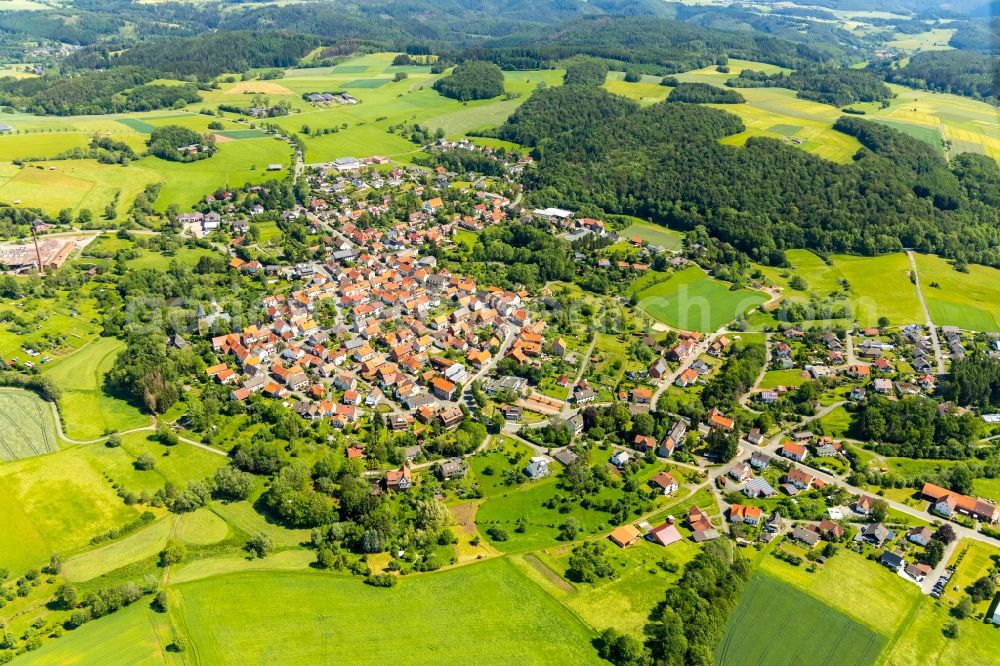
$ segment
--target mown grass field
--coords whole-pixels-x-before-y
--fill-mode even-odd
[[[610,72],[603,88],[614,94],[636,100],[643,106],[662,101],[672,92],[672,87],[660,85],[660,77],[644,76],[642,81],[636,82],[624,82],[624,72]]]
[[[864,666],[875,662],[886,639],[815,598],[769,576],[757,575],[748,582],[737,607],[727,622],[725,635],[715,651],[715,663],[722,666],[756,663],[785,664],[818,663],[816,659],[822,655],[822,663],[831,666]]]
[[[54,452],[59,450],[54,421],[50,405],[34,394],[24,391],[0,390],[0,461],[10,461]]]
[[[196,664],[243,664],[248,654],[261,663],[328,663],[334,661],[356,664],[407,663],[465,664],[473,657],[481,664],[599,663],[590,643],[592,632],[524,576],[509,561],[498,559],[426,576],[405,577],[392,589],[369,588],[356,579],[310,572],[257,574],[251,573],[216,577],[179,585],[175,589],[178,602],[170,612],[193,644],[188,656]]]
[[[714,331],[731,320],[766,301],[766,295],[760,292],[744,289],[732,291],[725,284],[709,277],[700,268],[691,267],[673,274],[670,278],[639,293],[639,307],[657,320],[679,329],[707,332]]]
[[[914,254],[922,290],[935,325],[950,325],[977,331],[1000,331],[1000,270],[978,265],[969,265],[967,273],[956,271],[948,261],[937,256]]]
[[[904,666],[914,664],[930,666],[980,666],[997,663],[997,642],[1000,638],[1000,629],[972,618],[959,623],[959,635],[957,639],[947,638],[942,631],[943,627],[954,620],[949,614],[949,609],[926,596],[918,601],[910,620],[902,627],[899,635],[885,650],[882,662],[888,666]]]
[[[683,234],[669,229],[663,226],[635,218],[633,222],[619,233],[622,238],[629,240],[633,237],[637,237],[653,245],[659,246],[669,250],[678,250],[682,249]]]
[[[86,440],[96,439],[111,431],[120,431],[148,425],[150,420],[137,408],[124,400],[107,394],[103,389],[104,377],[114,364],[115,359],[124,347],[124,343],[114,338],[97,338],[90,344],[64,359],[46,366],[45,373],[62,388],[63,394],[59,401],[59,407],[65,434],[73,439]]]

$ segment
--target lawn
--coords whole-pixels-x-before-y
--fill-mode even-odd
[[[196,265],[201,258],[207,256],[218,256],[218,251],[211,249],[195,247],[182,247],[173,255],[168,255],[143,249],[139,257],[127,261],[127,266],[132,269],[151,268],[165,272],[173,262],[192,268]]]
[[[57,453],[25,459],[0,465],[0,515],[4,516],[4,529],[0,530],[0,566],[17,573],[46,561],[51,553],[58,552],[66,558],[89,543],[90,538],[137,518],[140,512],[138,508],[126,506],[116,494],[111,484],[104,476],[106,466],[102,460],[106,456],[127,457],[126,453],[99,446],[66,449]]]
[[[975,493],[980,496],[992,499],[996,501],[1000,502],[1000,478],[988,479],[975,479],[973,483]]]
[[[715,653],[715,663],[722,666],[756,663],[770,665],[816,663],[821,655],[825,656],[821,663],[830,666],[864,666],[875,662],[886,639],[815,598],[767,575],[758,574],[747,583],[738,606],[728,620],[725,634]]]
[[[651,244],[670,250],[678,251],[682,249],[683,234],[669,229],[663,226],[640,220],[636,218],[629,227],[619,232],[621,237],[627,239],[637,237]]]
[[[64,392],[58,403],[66,436],[76,439],[89,440],[98,438],[110,431],[120,431],[148,425],[150,420],[139,409],[122,399],[106,394],[103,389],[104,377],[114,364],[115,359],[124,347],[124,343],[114,338],[97,338],[91,343],[63,359],[46,366],[44,374],[57,383]]]
[[[964,329],[983,331],[1000,331],[1000,270],[978,265],[968,265],[968,272],[960,272],[954,269],[947,260],[931,255],[914,254],[923,293],[935,324],[957,326]]]
[[[766,301],[767,297],[760,292],[744,289],[730,290],[726,284],[708,277],[703,270],[697,267],[690,267],[674,274],[665,281],[646,289],[639,294],[639,307],[654,318],[675,328],[705,332],[714,331],[733,319]]]
[[[763,378],[758,387],[762,389],[772,389],[779,386],[792,387],[796,387],[804,383],[806,380],[801,369],[790,369],[788,370],[772,370],[765,373]]]
[[[843,550],[832,558],[815,573],[807,573],[805,564],[795,567],[767,554],[762,557],[759,566],[760,571],[791,585],[819,599],[883,636],[891,636],[903,623],[913,604],[921,595],[918,587],[874,562],[852,552]]]
[[[958,556],[964,552],[961,561],[955,568],[955,573],[949,583],[941,600],[950,605],[956,605],[966,594],[965,589],[978,579],[989,574],[994,565],[994,558],[1000,558],[1000,546],[995,546],[976,540],[966,538],[960,541],[955,551],[955,556],[949,564],[953,564]],[[992,597],[979,603],[976,608],[977,612],[984,613],[992,601]],[[952,588],[959,587],[957,591]]]
[[[18,658],[18,664],[37,664],[47,666],[73,666],[86,663],[107,666],[148,666],[164,664],[183,663],[179,656],[166,652],[162,640],[157,631],[158,617],[143,600],[113,614],[91,622],[55,640],[46,641],[38,651],[29,652]]]
[[[824,429],[825,434],[834,437],[843,437],[847,436],[852,420],[851,414],[847,412],[844,406],[839,406],[820,419]]]
[[[497,559],[427,576],[403,577],[394,589],[381,589],[363,585],[359,580],[313,572],[251,573],[220,576],[178,585],[175,589],[179,602],[171,611],[192,645],[190,656],[195,663],[242,664],[249,658],[266,663],[411,663],[466,664],[473,654],[477,663],[496,664],[599,663],[590,643],[593,634],[569,612],[528,580],[509,561]],[[386,632],[390,627],[405,628],[405,649]]]
[[[0,393],[0,460],[7,461],[20,459],[58,451],[57,435],[50,405],[34,394],[25,391],[3,390]]]

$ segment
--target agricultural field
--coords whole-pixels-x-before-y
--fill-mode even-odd
[[[637,237],[648,243],[673,251],[681,251],[684,237],[682,233],[671,230],[661,225],[654,224],[634,217],[634,221],[629,226],[619,232],[620,236],[627,240]]]
[[[931,255],[914,254],[922,290],[934,323],[939,326],[949,325],[971,330],[993,332],[1000,331],[1000,270],[978,265],[969,265],[966,273],[955,270],[947,260]]]
[[[56,431],[51,406],[33,393],[13,390],[0,390],[0,461],[11,461],[59,451]]]
[[[865,111],[865,118],[884,122],[941,149],[945,139],[948,143],[948,155],[953,156],[963,152],[980,152],[1000,160],[1000,127],[996,120],[996,110],[988,104],[955,95],[916,90],[897,85],[889,85],[895,96],[884,110],[878,103],[856,103],[851,106]],[[745,132],[723,139],[723,143],[742,146],[751,136],[768,136],[779,139],[799,140],[802,149],[835,162],[847,163],[860,146],[857,140],[832,129],[832,125],[842,114],[841,110],[833,106],[796,98],[794,91],[778,88],[752,88],[739,90],[746,100],[744,104],[713,105],[741,117],[747,127]],[[746,68],[768,72],[782,71],[780,67],[730,59],[730,73],[718,73],[713,66],[676,75],[679,80],[724,86],[726,81]],[[940,34],[905,36],[925,43],[919,48],[930,49],[948,29],[942,29]]]
[[[147,604],[140,601],[116,613],[94,621],[55,640],[48,641],[37,651],[29,652],[18,658],[18,664],[53,666],[73,666],[83,663],[98,663],[110,666],[148,666],[185,663],[179,654],[166,651],[165,646],[172,638],[167,627],[163,626],[163,616],[152,611]]]
[[[729,618],[724,637],[716,649],[716,664],[723,666],[752,663],[787,664],[810,662],[810,655],[828,655],[823,663],[832,666],[863,666],[875,662],[886,639],[817,599],[769,576],[757,574],[745,587],[739,605]]]
[[[959,634],[957,639],[946,638],[941,629],[954,620],[949,614],[949,608],[928,597],[923,597],[918,601],[909,621],[905,623],[896,639],[887,646],[884,653],[884,663],[890,666],[901,666],[905,664],[922,664],[928,666],[979,666],[996,662],[997,657],[996,648],[998,633],[997,627],[972,619],[959,623]]]
[[[726,323],[766,301],[768,297],[763,293],[746,289],[730,290],[725,284],[709,277],[700,268],[691,267],[673,274],[670,278],[639,293],[639,307],[654,318],[675,328],[705,332],[714,331]]]
[[[497,559],[427,576],[405,577],[391,590],[373,588],[346,577],[309,572],[250,573],[220,576],[175,586],[171,615],[192,644],[191,657],[195,663],[217,664],[240,663],[238,655],[254,654],[273,663],[314,663],[335,660],[351,663],[382,663],[401,660],[398,642],[384,639],[387,618],[394,627],[406,627],[404,662],[464,663],[472,653],[483,663],[598,663],[590,644],[592,632],[505,560]]]
[[[915,286],[909,281],[910,265],[905,253],[866,257],[842,255],[832,255],[828,264],[807,250],[789,250],[787,255],[791,268],[786,270],[763,266],[759,268],[770,281],[782,288],[783,298],[805,303],[814,295],[821,299],[831,293],[843,291],[839,281],[846,279],[850,287],[849,297],[846,303],[861,326],[874,326],[880,317],[885,316],[895,325],[924,322],[924,317]],[[804,292],[790,288],[789,282],[796,275],[802,277],[808,286]]]
[[[105,476],[107,465],[106,460],[120,459],[121,464],[131,466],[131,461],[124,451],[97,446],[64,449],[57,453],[0,464],[0,515],[4,515],[4,529],[0,531],[0,566],[15,571],[22,571],[46,561],[51,553],[58,552],[66,558],[88,544],[91,537],[125,524],[139,516],[140,510],[125,505]]]
[[[57,383],[64,392],[58,403],[66,437],[81,440],[97,439],[112,431],[121,431],[148,425],[150,420],[136,407],[122,399],[107,394],[103,388],[104,377],[114,364],[115,359],[124,347],[124,343],[114,338],[98,338],[75,353],[46,366],[44,374]]]
[[[804,566],[795,567],[767,554],[761,555],[758,570],[825,602],[830,606],[882,636],[890,636],[904,624],[912,606],[921,596],[919,588],[912,583],[855,553],[842,550],[814,573],[807,572]]]
[[[855,299],[855,316],[862,326],[874,326],[880,317],[887,316],[892,324],[924,323],[924,316],[915,287],[908,278],[911,268],[908,257],[903,253],[874,257],[856,257],[843,255],[833,256],[834,264],[850,283]]]
[[[942,50],[948,50],[952,48],[948,42],[957,30],[953,28],[933,28],[921,33],[911,34],[897,33],[896,39],[886,42],[887,46],[911,53],[923,51]]]

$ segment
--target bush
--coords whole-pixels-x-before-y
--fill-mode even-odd
[[[381,574],[375,574],[367,576],[364,580],[364,583],[376,587],[382,587],[389,588],[395,586],[397,583],[397,576],[390,574],[385,573]]]
[[[273,551],[273,542],[269,536],[263,533],[258,533],[249,539],[244,546],[245,550],[253,557],[260,558],[264,558]]]
[[[507,541],[509,538],[507,531],[497,526],[492,526],[486,529],[487,534],[493,541],[502,542]]]

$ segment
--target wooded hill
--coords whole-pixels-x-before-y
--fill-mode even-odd
[[[534,147],[539,166],[529,174],[529,204],[556,205],[573,209],[590,204],[607,211],[649,218],[681,230],[704,225],[709,233],[756,259],[774,264],[784,264],[783,249],[805,247],[823,254],[839,252],[871,255],[908,248],[1000,267],[1000,210],[987,193],[999,172],[993,160],[956,160],[953,168],[925,144],[885,126],[850,118],[841,119],[837,128],[854,133],[865,146],[850,165],[835,164],[773,139],[753,137],[741,148],[719,144],[719,139],[744,130],[742,120],[724,111],[691,104],[657,104],[644,108],[599,88],[568,86],[538,91],[496,132],[497,136]]]

